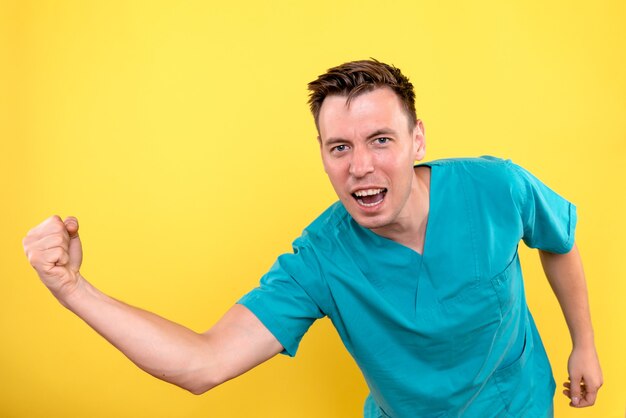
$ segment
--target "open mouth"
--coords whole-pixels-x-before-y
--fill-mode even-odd
[[[358,203],[360,205],[366,207],[371,207],[375,206],[379,204],[384,200],[387,190],[386,188],[382,188],[378,189],[373,189],[359,190],[353,193],[352,195]]]

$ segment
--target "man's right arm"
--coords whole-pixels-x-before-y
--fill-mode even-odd
[[[24,240],[24,248],[30,262],[42,281],[62,304],[81,318],[143,370],[158,378],[177,385],[195,394],[200,394],[251,369],[282,351],[283,347],[254,314],[242,305],[235,305],[210,329],[203,333],[198,333],[147,311],[128,305],[106,295],[95,288],[82,277],[79,270],[82,259],[82,251],[76,218],[70,217],[63,222],[59,217],[53,216],[31,230]]]

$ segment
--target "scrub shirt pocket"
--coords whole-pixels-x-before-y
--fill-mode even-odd
[[[449,416],[447,412],[437,412],[439,413],[424,415],[420,415],[419,418],[445,418],[449,417]],[[379,414],[377,418],[392,418],[391,416],[387,414],[381,409],[380,410],[380,416]]]
[[[376,404],[371,395],[368,395],[365,402],[364,409],[364,418],[394,418],[388,414],[380,407]],[[418,416],[421,418],[445,418],[449,417],[447,412],[443,411],[432,414]]]
[[[521,268],[517,254],[504,271],[493,278],[492,283],[497,295],[500,306],[500,314],[502,319],[500,333],[498,337],[499,343],[506,353],[503,360],[493,373],[493,377],[509,417],[533,417],[538,416],[534,402],[529,402],[528,393],[534,393],[535,380],[533,363],[534,343],[533,333],[530,326],[529,317],[525,301]]]
[[[498,389],[505,404],[507,411],[517,417],[516,411],[521,411],[526,408],[528,401],[526,394],[528,391],[528,386],[532,384],[532,379],[529,378],[530,373],[525,369],[533,350],[532,338],[528,334],[528,330],[526,330],[526,337],[521,355],[512,363],[495,371],[494,376]]]

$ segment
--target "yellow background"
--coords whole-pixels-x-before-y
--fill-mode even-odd
[[[367,388],[328,320],[318,321],[304,339],[296,359],[281,356],[199,398],[144,374],[50,296],[24,258],[20,241],[28,230],[52,214],[78,216],[85,253],[82,273],[101,290],[202,332],[250,288],[313,218],[336,199],[317,157],[316,133],[306,105],[306,83],[331,66],[350,60],[374,57],[400,67],[416,86],[418,115],[425,121],[429,159],[488,154],[514,159],[578,206],[580,218],[577,237],[586,265],[597,343],[606,381],[594,409],[572,410],[557,390],[556,417],[623,417],[626,400],[625,325],[626,272],[623,239],[626,235],[625,151],[626,145],[626,4],[623,0],[583,1],[323,1],[309,2],[0,1],[0,292],[0,417],[358,417]],[[558,386],[565,380],[570,341],[560,310],[541,272],[535,253],[523,250],[528,298],[550,356]]]

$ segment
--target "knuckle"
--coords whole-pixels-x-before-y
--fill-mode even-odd
[[[52,236],[50,242],[51,246],[59,246],[65,243],[65,238],[63,235],[59,234],[56,234]]]
[[[61,234],[65,229],[66,228],[62,225],[58,224],[55,224],[51,227],[50,232],[50,233],[57,234]]]
[[[33,266],[35,266],[40,264],[40,257],[38,253],[34,252],[30,252],[28,253],[28,257],[29,263]]]
[[[52,217],[42,224],[43,228],[44,226],[44,230],[51,231],[59,231],[63,229],[64,229],[64,224],[59,217]]]
[[[62,232],[59,230],[54,229],[56,230],[50,230],[41,237],[41,240],[42,244],[51,246],[59,243],[61,238],[62,238]]]

